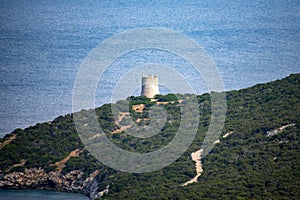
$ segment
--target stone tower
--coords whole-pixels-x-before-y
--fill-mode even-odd
[[[158,76],[156,75],[143,75],[142,78],[142,85],[141,96],[145,96],[149,98],[153,98],[156,94],[159,94],[158,80]]]

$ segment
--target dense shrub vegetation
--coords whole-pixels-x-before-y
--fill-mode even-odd
[[[40,167],[48,171],[55,170],[52,164],[63,159],[74,149],[79,149],[83,150],[79,157],[74,157],[69,160],[64,168],[63,173],[77,169],[82,169],[88,174],[97,169],[101,171],[97,178],[101,185],[99,191],[109,185],[109,193],[102,199],[297,199],[300,195],[300,148],[299,144],[300,124],[300,73],[281,80],[255,86],[237,91],[226,92],[227,102],[227,116],[222,135],[231,132],[232,134],[225,138],[221,136],[220,141],[208,155],[201,160],[204,170],[197,182],[184,187],[180,185],[195,176],[195,163],[191,160],[190,153],[200,149],[211,118],[210,101],[210,94],[204,94],[197,97],[199,103],[200,123],[196,137],[189,149],[175,162],[164,169],[144,174],[133,174],[118,172],[100,163],[87,151],[79,138],[75,128],[72,114],[58,117],[51,122],[41,123],[23,130],[17,129],[0,141],[7,140],[12,134],[18,137],[0,150],[0,170],[5,173],[11,171],[24,171],[25,168]],[[171,103],[158,105],[166,110],[168,121],[157,135],[143,139],[127,135],[125,131],[117,134],[110,134],[119,128],[115,123],[110,103],[96,109],[99,123],[106,136],[119,147],[134,152],[147,152],[155,150],[169,143],[177,132],[180,122],[180,105],[176,100],[181,99],[188,99],[188,95],[156,95],[157,102],[173,101]],[[122,109],[123,105],[145,105],[144,112],[140,113],[129,109],[132,120],[143,119],[136,124],[147,124],[150,107],[156,103],[145,97],[130,97],[123,101],[119,101],[116,106]],[[267,132],[289,124],[295,124],[274,135],[267,138]],[[25,166],[11,166],[20,163],[22,159],[26,160]],[[195,120],[191,117],[191,123]]]

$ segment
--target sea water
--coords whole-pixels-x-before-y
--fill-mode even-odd
[[[224,83],[225,90],[239,89],[251,86],[255,84],[275,80],[300,71],[300,13],[300,4],[298,0],[258,0],[248,1],[232,0],[228,1],[220,0],[211,1],[203,0],[167,0],[163,1],[133,0],[103,0],[99,1],[85,0],[70,1],[66,0],[35,0],[31,1],[3,0],[0,6],[0,130],[0,137],[16,128],[23,128],[37,123],[51,120],[58,116],[72,112],[72,93],[75,78],[80,66],[91,50],[106,39],[118,33],[136,28],[151,27],[162,27],[175,30],[197,41],[214,60]],[[98,86],[95,103],[98,106],[111,101],[109,95],[117,81],[122,75],[133,67],[145,63],[163,63],[175,68],[179,73],[183,73],[187,81],[195,88],[195,92],[199,94],[208,91],[200,75],[192,71],[188,72],[191,66],[187,65],[180,59],[169,57],[162,52],[145,52],[126,56],[114,64],[103,76],[104,83]],[[139,89],[133,95],[139,95]]]
[[[0,200],[71,200],[69,199],[76,200],[86,200],[90,199],[87,196],[79,194],[69,193],[57,192],[49,191],[45,191],[25,190],[0,190]]]

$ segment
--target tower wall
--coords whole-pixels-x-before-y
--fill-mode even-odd
[[[141,96],[145,96],[149,98],[153,98],[156,94],[159,94],[158,80],[158,76],[156,75],[146,75],[148,76],[143,75],[142,78],[142,87]]]

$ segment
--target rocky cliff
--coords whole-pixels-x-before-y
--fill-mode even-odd
[[[45,172],[45,170],[40,168],[32,168],[24,170],[26,171],[22,172],[13,172],[5,174],[3,173],[0,174],[0,187],[3,188],[29,189],[55,190],[59,191],[80,193],[88,195],[92,199],[102,196],[105,192],[97,192],[98,184],[95,178],[99,173],[97,170],[85,178],[83,177],[84,173],[82,170],[76,170],[68,172],[64,175],[57,171]]]

